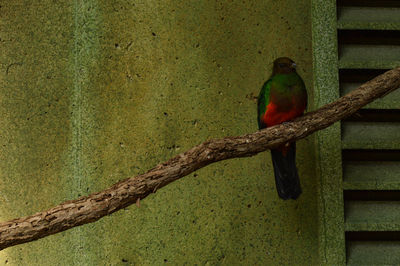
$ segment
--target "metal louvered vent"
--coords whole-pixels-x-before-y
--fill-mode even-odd
[[[400,265],[400,89],[393,93],[372,103],[341,123],[343,186],[345,244],[347,265]],[[354,89],[364,82],[392,68],[400,66],[400,1],[343,0],[337,2],[337,25],[339,89],[341,96]]]
[[[400,265],[400,89],[368,105],[352,116],[316,134],[316,141],[318,149],[317,164],[317,172],[320,178],[320,196],[319,251],[322,265]],[[320,107],[353,90],[363,83],[388,70],[400,66],[400,0],[312,0],[312,32],[314,87],[314,102]]]

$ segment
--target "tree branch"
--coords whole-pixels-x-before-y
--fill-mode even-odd
[[[400,87],[400,67],[383,74],[364,84],[359,88],[314,112],[310,112],[292,122],[279,125],[258,131],[254,133],[241,136],[229,137],[207,141],[161,164],[141,175],[124,180],[103,191],[63,203],[46,211],[40,212],[33,215],[0,223],[0,249],[23,243],[28,242],[78,226],[96,221],[103,217],[130,205],[152,193],[156,193],[156,190],[209,164],[231,158],[252,156],[258,153],[278,146],[285,143],[303,138],[318,130],[323,129],[348,116],[375,99],[383,96]]]

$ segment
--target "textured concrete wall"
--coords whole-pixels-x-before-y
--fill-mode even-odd
[[[299,64],[298,69],[311,93],[312,63],[309,1],[175,1],[171,0],[115,1],[98,0],[78,1],[31,1],[0,1],[0,179],[0,219],[5,220],[43,210],[63,201],[103,189],[117,181],[144,172],[158,163],[207,139],[251,132],[257,130],[255,97],[271,71],[271,63],[277,56],[289,56]],[[141,202],[141,207],[131,206],[100,221],[31,243],[10,248],[0,252],[0,264],[15,265],[112,265],[207,264],[314,265],[318,263],[316,198],[317,184],[314,172],[313,137],[298,142],[298,166],[304,193],[298,201],[281,201],[275,190],[269,153],[263,153],[252,158],[230,160],[211,165],[160,190]]]

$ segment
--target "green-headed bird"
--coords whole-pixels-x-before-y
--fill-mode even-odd
[[[296,64],[290,59],[286,57],[282,57],[275,60],[273,64],[273,71],[271,77],[266,81],[261,90],[258,99],[258,121],[259,129],[261,129],[283,123],[291,120],[303,114],[307,105],[307,92],[303,81],[296,71]],[[271,150],[271,154],[275,177],[276,186],[279,197],[283,199],[297,199],[302,192],[295,162],[296,148],[296,143],[292,142]]]

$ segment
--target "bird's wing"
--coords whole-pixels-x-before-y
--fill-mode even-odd
[[[258,121],[259,129],[265,128],[266,126],[264,122],[263,123],[262,118],[266,111],[266,108],[269,103],[270,89],[272,84],[272,80],[270,79],[267,81],[266,81],[262,87],[262,88],[258,97]]]
[[[306,109],[308,104],[307,90],[306,89],[304,81],[300,78],[300,80],[293,85],[293,90],[301,92],[299,94],[299,101],[300,99],[303,104],[304,102],[304,109]]]

